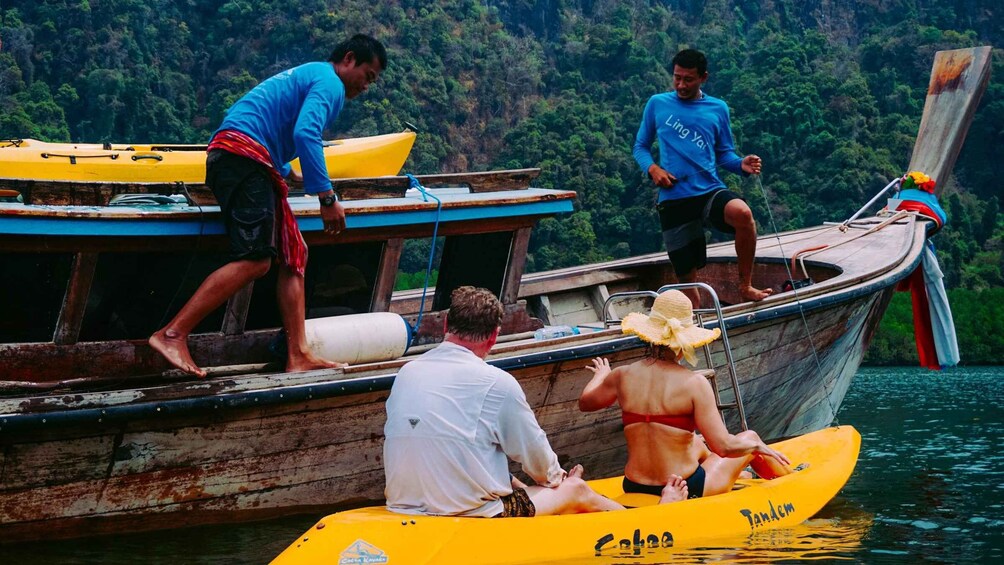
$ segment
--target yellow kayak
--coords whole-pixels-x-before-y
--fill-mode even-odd
[[[48,180],[123,182],[172,182],[203,183],[205,179],[205,145],[139,144],[128,145],[51,143],[29,139],[0,141],[0,178]],[[324,150],[330,178],[353,178],[398,175],[413,145],[416,135],[412,130],[399,133],[339,140],[327,142]],[[293,167],[299,171],[299,161],[293,161]]]
[[[731,493],[658,506],[655,496],[622,493],[620,477],[589,482],[596,491],[634,508],[616,512],[505,519],[412,516],[393,513],[382,507],[365,508],[328,515],[302,535],[272,562],[276,564],[498,564],[533,563],[580,558],[664,560],[672,555],[673,547],[696,547],[718,538],[744,536],[767,529],[793,527],[810,518],[839,492],[856,466],[861,436],[852,426],[828,428],[775,444],[800,470],[776,480],[742,480]]]

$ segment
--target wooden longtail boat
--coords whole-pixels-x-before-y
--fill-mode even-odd
[[[571,210],[575,192],[526,188],[537,171],[419,176],[430,196],[409,188],[408,177],[335,181],[347,209],[348,229],[333,240],[323,235],[315,201],[292,196],[292,206],[311,250],[306,277],[308,319],[344,313],[395,312],[419,327],[407,356],[355,365],[345,369],[283,374],[269,348],[279,325],[272,277],[257,281],[204,321],[189,342],[196,362],[210,369],[209,379],[195,380],[175,374],[144,342],[218,264],[225,245],[217,210],[204,186],[192,183],[179,203],[176,184],[0,182],[10,202],[0,204],[0,285],[9,292],[0,321],[0,540],[47,539],[331,511],[381,501],[383,405],[398,367],[442,338],[443,315],[453,288],[467,283],[493,289],[505,305],[503,336],[488,360],[517,377],[562,463],[583,463],[590,478],[619,476],[626,458],[618,409],[582,414],[576,399],[591,375],[584,367],[591,357],[608,356],[615,365],[641,358],[646,350],[637,338],[623,336],[616,324],[604,329],[606,298],[621,292],[659,289],[669,268],[662,254],[522,276],[531,229],[539,218]],[[759,243],[753,284],[779,289],[760,304],[740,303],[735,295],[735,254],[731,244],[713,245],[699,279],[712,284],[725,304],[724,316],[749,425],[770,440],[797,435],[830,425],[895,287],[916,268],[932,223],[910,213],[764,236]],[[989,47],[939,54],[911,167],[944,179],[951,169],[988,76]],[[423,291],[393,291],[404,241],[435,234],[444,238],[438,281],[420,317]],[[546,323],[590,326],[600,331],[536,342],[530,332]],[[613,317],[646,307],[634,296],[612,302]],[[805,277],[815,284],[782,293],[782,282]],[[791,274],[786,263],[800,250],[828,246],[802,256]],[[735,392],[724,379],[717,379],[723,403]],[[718,344],[710,362],[720,371],[725,357]],[[146,192],[151,205],[129,199]],[[734,430],[737,416],[726,412]]]
[[[201,183],[205,180],[205,145],[153,144],[89,144],[51,143],[28,139],[0,140],[0,178],[15,178],[44,181],[168,182]],[[399,174],[416,138],[413,130],[398,133],[330,141],[326,142],[324,152],[329,174],[333,178],[373,177]],[[293,164],[294,169],[299,170],[299,163],[296,159]]]

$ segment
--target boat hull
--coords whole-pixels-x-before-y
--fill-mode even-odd
[[[57,413],[22,430],[8,426],[3,435],[4,480],[0,494],[0,531],[6,540],[78,536],[256,519],[378,504],[383,498],[382,437],[385,401],[393,381],[393,373],[340,382],[314,378],[291,379],[274,376],[284,384],[256,396],[245,392],[251,380],[220,386],[200,405],[151,394],[141,403],[117,396],[144,394],[136,391],[109,393],[86,414],[68,413],[64,422]],[[751,426],[768,438],[789,437],[830,425],[891,294],[891,288],[808,313],[807,324],[824,326],[813,337],[823,373],[817,371],[808,338],[785,340],[805,333],[800,316],[785,316],[759,324],[730,328],[740,374],[751,376],[740,383]],[[577,398],[592,375],[584,368],[590,358],[605,355],[616,366],[644,358],[647,349],[636,339],[610,330],[587,341],[574,341],[563,347],[541,345],[535,350],[524,348],[516,355],[500,355],[492,362],[516,376],[562,465],[583,464],[591,478],[622,474],[626,455],[620,412],[615,408],[584,414],[577,409]]]
[[[390,512],[384,507],[358,509],[325,517],[296,540],[272,562],[278,564],[304,564],[341,562],[437,564],[468,563],[537,563],[563,559],[672,559],[673,548],[696,547],[716,539],[746,536],[759,531],[799,525],[820,510],[843,487],[855,467],[860,446],[860,435],[850,426],[826,429],[774,445],[805,469],[772,481],[743,481],[743,487],[726,494],[663,505],[649,505],[616,512],[495,520],[476,518],[409,516]],[[619,477],[590,483],[595,490],[616,500],[622,494]]]
[[[97,144],[66,144],[24,140],[18,145],[0,147],[0,178],[29,179],[44,181],[164,182],[205,183],[205,146],[110,145],[108,150]],[[374,177],[399,174],[415,140],[415,132],[406,131],[399,133],[332,141],[323,149],[330,178]],[[299,170],[298,160],[293,160],[293,168]]]
[[[0,484],[0,538],[6,540],[71,537],[323,512],[380,503],[383,497],[382,440],[384,405],[398,367],[407,359],[337,371],[291,374],[255,372],[236,368],[234,377],[197,382],[150,382],[111,390],[34,396],[0,402],[0,442],[4,472]],[[926,236],[926,223],[906,221],[824,252],[810,272],[819,282],[794,295],[782,292],[761,304],[739,304],[726,308],[725,324],[732,348],[749,425],[768,440],[794,436],[830,426],[898,281],[916,269]],[[579,412],[576,400],[592,374],[585,368],[591,358],[603,355],[616,366],[641,360],[647,353],[644,343],[614,328],[542,342],[526,339],[497,345],[488,361],[516,376],[562,465],[583,464],[590,478],[620,476],[626,456],[621,417],[616,407],[590,413]],[[668,267],[661,255],[555,273],[528,275],[520,288],[521,301],[551,305],[549,323],[575,322],[568,316],[590,316],[594,323],[603,297],[621,290],[657,289]],[[100,366],[119,358],[118,366],[141,366],[153,358],[144,343],[63,345],[33,345],[52,367],[78,357]],[[702,273],[727,299],[735,261],[728,244],[710,247],[710,264]],[[258,352],[271,334],[253,335],[257,346],[238,336],[205,350],[213,336],[193,338],[193,354],[214,366],[206,355],[223,356],[237,346]],[[786,256],[785,247],[762,244],[753,282],[787,276],[771,255]],[[710,350],[723,403],[730,400],[720,341]],[[781,241],[845,236],[823,227],[782,235]],[[406,293],[390,302],[389,311],[416,311]],[[20,346],[0,353],[14,368],[28,350]],[[882,264],[858,261],[871,249],[885,250]],[[723,412],[733,432],[740,429],[735,411]],[[442,328],[442,318],[429,316],[424,323]],[[571,313],[560,313],[558,304],[566,304]],[[586,295],[598,298],[584,306]]]

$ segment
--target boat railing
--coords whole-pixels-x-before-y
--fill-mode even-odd
[[[893,188],[898,189],[902,179],[896,178],[888,184],[882,189],[870,200],[849,218],[840,224],[841,231],[845,231],[852,222],[857,219],[869,209],[882,197]]]
[[[713,313],[721,332],[722,344],[726,359],[726,364],[734,394],[734,402],[723,403],[719,390],[715,368],[712,358],[710,344],[703,345],[703,349],[707,365],[711,372],[708,376],[714,392],[717,406],[720,412],[730,409],[736,409],[743,430],[749,430],[738,381],[738,377],[732,352],[729,342],[720,301],[714,288],[705,283],[695,282],[664,285],[657,291],[630,291],[611,294],[604,302],[602,314],[605,329],[620,322],[620,318],[611,318],[609,308],[612,303],[625,298],[642,296],[654,298],[668,290],[683,290],[693,288],[706,292],[711,299],[712,306],[695,308],[694,313],[698,327],[705,327],[705,317]]]

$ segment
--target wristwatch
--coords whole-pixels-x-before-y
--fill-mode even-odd
[[[336,201],[337,203],[337,198],[334,194],[330,194],[332,195],[323,196],[319,198],[320,205],[324,207],[329,207],[333,206]]]

